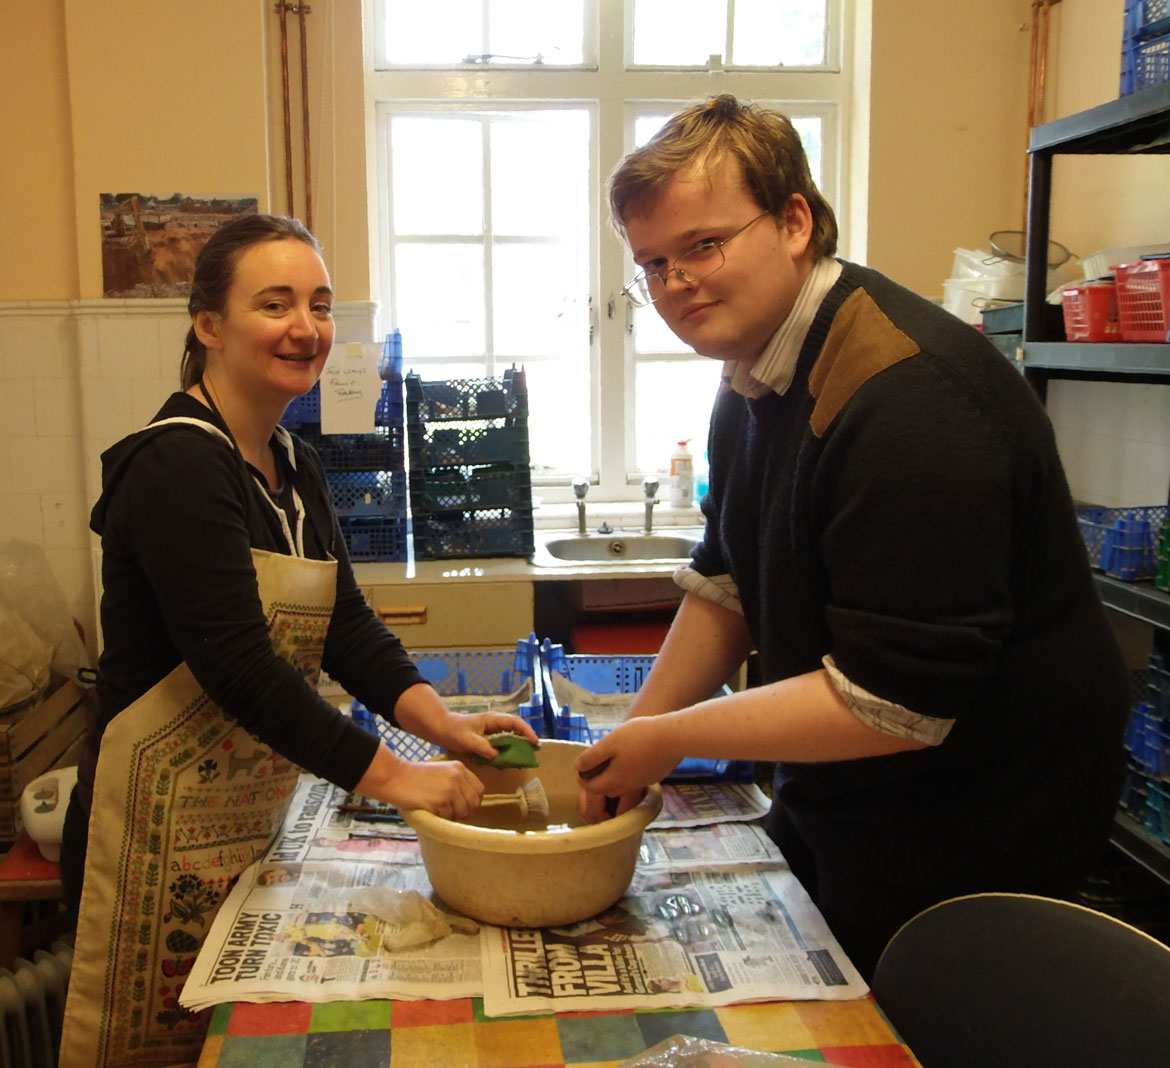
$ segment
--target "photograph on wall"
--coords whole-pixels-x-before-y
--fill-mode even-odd
[[[201,196],[176,193],[165,197],[140,193],[102,193],[99,198],[102,235],[103,293],[105,297],[185,297],[189,295],[196,256],[214,231],[234,217],[258,212],[257,196]]]

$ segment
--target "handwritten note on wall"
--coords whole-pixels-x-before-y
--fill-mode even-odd
[[[375,415],[382,384],[377,368],[382,346],[375,344],[346,343],[334,347],[320,379],[321,411],[321,430],[323,434],[372,433],[375,428]]]

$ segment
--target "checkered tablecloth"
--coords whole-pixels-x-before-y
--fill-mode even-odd
[[[215,1010],[197,1068],[461,1068],[612,1068],[671,1035],[685,1034],[755,1050],[787,1053],[815,1063],[827,1062],[849,1068],[914,1068],[918,1063],[896,1037],[871,998],[864,1000],[754,1003],[711,1009],[634,1012],[578,1013],[490,1019],[483,1015],[480,998],[445,1001],[400,1001],[370,1000],[308,1004],[299,1002],[219,1005]]]

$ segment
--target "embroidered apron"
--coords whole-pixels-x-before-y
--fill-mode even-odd
[[[72,965],[58,1068],[151,1068],[195,1062],[210,1018],[210,1010],[192,1014],[178,1005],[178,994],[215,915],[239,873],[268,848],[289,808],[300,770],[228,719],[203,691],[184,663],[113,719],[103,735],[97,767],[75,954]],[[335,594],[336,561],[319,561],[252,549],[260,593],[275,652],[296,666],[315,689]]]

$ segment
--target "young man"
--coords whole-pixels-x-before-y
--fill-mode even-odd
[[[636,303],[652,303],[672,331],[702,355],[726,361],[709,436],[710,479],[704,540],[677,578],[685,600],[627,722],[578,758],[578,771],[605,768],[582,782],[586,816],[600,819],[607,794],[629,805],[642,786],[665,777],[683,756],[777,761],[770,832],[859,970],[868,977],[887,939],[916,911],[948,897],[987,889],[1067,896],[1099,859],[1119,796],[1129,692],[1127,672],[1095,591],[1050,424],[1022,377],[977,331],[874,271],[835,259],[837,222],[812,181],[798,135],[781,116],[722,95],[678,113],[649,144],[624,159],[609,180],[611,213],[640,270],[625,292]],[[732,697],[705,700],[754,649],[762,684]]]

